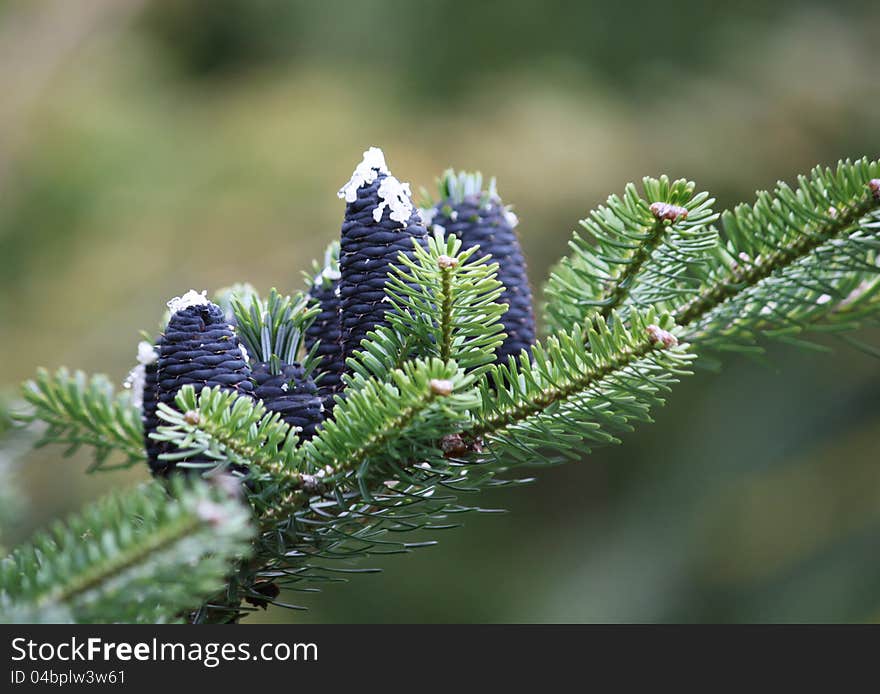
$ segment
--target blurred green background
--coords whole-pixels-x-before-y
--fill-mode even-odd
[[[539,286],[579,219],[628,181],[662,173],[693,178],[725,207],[820,163],[880,153],[876,4],[867,2],[561,2],[172,0],[0,0],[0,385],[7,397],[39,366],[70,365],[122,380],[134,361],[139,329],[154,330],[168,297],[246,279],[262,290],[300,288],[302,272],[338,232],[344,207],[335,194],[369,145],[382,146],[397,177],[427,187],[450,164],[498,176],[500,194],[515,206],[534,285]],[[385,571],[289,598],[309,611],[269,610],[260,620],[301,622],[400,621],[848,621],[880,618],[880,363],[860,353],[837,346],[832,355],[771,348],[766,365],[729,357],[721,374],[701,373],[679,386],[653,424],[578,463],[544,471],[532,486],[484,495],[479,504],[510,509],[509,515],[467,516],[464,529],[443,532],[438,546],[404,557],[359,562]],[[0,484],[13,489],[24,510],[0,515],[6,546],[108,489],[147,477],[145,470],[86,476],[87,456],[63,460],[57,447],[23,455],[27,441],[7,435],[0,447]]]

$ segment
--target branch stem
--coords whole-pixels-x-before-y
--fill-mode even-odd
[[[651,228],[645,237],[644,242],[637,246],[635,251],[618,278],[612,280],[615,286],[602,303],[600,314],[604,319],[608,320],[614,310],[623,304],[629,294],[633,280],[639,273],[643,265],[652,255],[662,240],[666,228],[662,220],[658,220]]]
[[[452,267],[440,267],[441,278],[442,295],[441,312],[441,333],[440,358],[444,363],[449,361],[452,355],[453,309],[453,295],[451,277],[453,271]]]
[[[366,439],[359,448],[344,460],[334,459],[331,465],[333,472],[323,479],[327,485],[337,480],[333,479],[344,475],[356,468],[361,462],[380,451],[389,439],[396,436],[426,408],[432,404],[439,395],[430,390],[421,401],[404,409],[384,427]],[[275,522],[288,518],[298,509],[306,505],[310,496],[300,488],[301,480],[299,472],[288,475],[288,480],[295,482],[294,488],[284,493],[280,493],[277,502],[263,514],[264,529],[271,527]]]
[[[845,232],[850,231],[852,226],[863,216],[880,205],[879,201],[869,193],[865,198],[847,206],[834,218],[830,218],[812,234],[805,234],[789,247],[778,249],[763,259],[757,258],[752,260],[748,266],[733,269],[724,277],[690,301],[674,314],[675,324],[685,327],[699,320],[718,306],[735,297],[747,289],[759,283],[773,274],[790,266],[822,245]]]
[[[563,400],[588,389],[598,382],[615,372],[625,368],[634,362],[646,356],[655,349],[662,348],[662,344],[647,338],[634,347],[622,350],[612,359],[600,367],[585,371],[581,377],[566,384],[544,390],[541,396],[497,414],[482,421],[461,433],[467,436],[477,437],[496,432],[529,417],[539,414],[553,403]]]
[[[53,603],[66,603],[76,596],[102,584],[119,574],[180,541],[197,530],[207,522],[194,517],[178,522],[164,530],[145,537],[143,541],[122,552],[110,562],[96,564],[91,571],[73,578],[70,582],[47,594],[36,603],[43,607]]]

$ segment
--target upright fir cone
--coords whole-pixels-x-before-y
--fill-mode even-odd
[[[133,405],[141,410],[141,417],[143,428],[144,445],[148,462],[151,468],[157,463],[160,443],[150,438],[150,434],[155,431],[159,423],[157,411],[158,365],[158,346],[161,340],[156,345],[146,340],[139,342],[137,358],[138,364],[130,373],[124,384],[131,392]]]
[[[252,378],[255,384],[254,395],[271,411],[278,412],[285,423],[300,430],[299,435],[301,439],[310,440],[316,432],[318,426],[324,419],[323,404],[316,384],[299,363],[283,364],[273,372],[272,365],[268,362],[259,362],[252,367]]]
[[[432,227],[440,226],[447,233],[454,234],[462,241],[465,249],[479,244],[480,249],[474,257],[490,254],[499,267],[498,279],[506,288],[498,302],[508,304],[508,311],[500,318],[508,336],[497,352],[497,362],[506,362],[509,355],[518,355],[522,349],[529,350],[534,343],[536,331],[531,289],[528,280],[525,261],[515,228],[519,221],[511,210],[504,206],[496,191],[494,178],[486,191],[482,189],[482,175],[447,170],[440,181],[441,200],[433,207],[421,213],[426,224]]]
[[[307,328],[304,335],[305,350],[309,353],[319,343],[316,354],[322,358],[316,369],[319,373],[318,390],[322,398],[326,417],[330,414],[335,403],[334,396],[341,388],[341,376],[345,367],[341,345],[341,326],[339,284],[340,279],[339,262],[339,244],[334,242],[328,250],[324,266],[311,281],[309,288],[309,295],[319,308],[319,312],[315,319]]]
[[[344,360],[360,349],[361,342],[371,330],[386,323],[385,284],[392,265],[396,264],[399,253],[413,254],[413,238],[425,243],[427,233],[412,203],[409,184],[399,182],[388,170],[381,150],[374,147],[364,153],[363,161],[356,168],[351,179],[339,192],[339,197],[346,200],[346,210],[341,232],[339,293],[341,316],[341,355]]]
[[[207,299],[204,293],[190,292],[169,302],[171,316],[160,344],[157,366],[157,401],[173,407],[176,394],[183,385],[192,385],[197,389],[220,386],[250,397],[254,387],[250,379],[250,368],[240,342],[221,308]],[[175,468],[175,463],[156,459],[149,462],[154,475],[165,476]],[[186,462],[211,462],[193,459]]]
[[[161,337],[155,346],[145,342],[140,344],[148,346],[150,355],[143,355],[149,360],[144,362],[145,374],[143,395],[142,418],[144,433],[145,446],[148,462],[152,466],[158,462],[159,448],[159,442],[149,437],[159,425],[159,419],[157,414],[158,394],[158,350],[161,344]],[[139,354],[141,350],[139,346]]]

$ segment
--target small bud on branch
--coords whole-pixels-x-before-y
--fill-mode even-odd
[[[662,344],[664,348],[668,349],[678,345],[678,339],[672,333],[652,324],[652,325],[647,326],[646,331],[652,342]]]
[[[432,379],[430,382],[430,387],[433,394],[441,396],[447,396],[451,395],[454,389],[454,385],[451,380],[443,379]]]
[[[440,269],[452,269],[458,266],[459,262],[457,258],[455,258],[445,255],[440,255],[437,259],[437,263]]]
[[[686,219],[688,215],[688,211],[686,208],[658,201],[650,205],[650,210],[658,220],[674,222],[680,219]]]

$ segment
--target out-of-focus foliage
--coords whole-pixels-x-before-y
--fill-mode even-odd
[[[489,79],[511,71],[544,69],[556,62],[568,63],[575,75],[596,76],[610,89],[628,93],[647,88],[666,71],[698,66],[703,73],[715,68],[722,57],[717,44],[732,35],[752,31],[770,34],[772,28],[788,21],[802,3],[786,0],[769,4],[755,0],[720,5],[692,0],[678,0],[673,4],[641,2],[636,13],[632,4],[611,5],[596,0],[574,3],[559,0],[492,0],[476,3],[460,0],[433,0],[416,5],[398,0],[379,0],[369,3],[347,3],[340,0],[318,3],[301,0],[186,0],[155,4],[146,15],[146,29],[172,57],[183,74],[198,78],[227,76],[240,71],[290,61],[311,61],[349,65],[359,62],[367,49],[371,68],[384,70],[425,95],[441,92],[451,97],[472,87],[474,80]],[[856,20],[872,7],[866,0],[846,0],[835,5],[835,14],[849,21]]]
[[[262,291],[299,289],[301,272],[337,232],[343,209],[332,193],[350,174],[352,153],[381,144],[401,179],[426,186],[450,164],[497,176],[505,201],[514,202],[533,279],[561,256],[575,223],[612,191],[645,174],[687,175],[718,195],[719,210],[790,173],[848,156],[878,156],[875,125],[880,115],[872,7],[867,3],[736,3],[723,7],[685,1],[609,7],[606,3],[327,2],[94,2],[89,7],[119,7],[108,21],[96,10],[79,13],[94,24],[78,38],[61,1],[0,4],[0,54],[29,56],[25,62],[4,58],[0,81],[0,298],[2,387],[64,362],[125,378],[140,329],[155,330],[167,299],[192,287],[213,289],[248,278]],[[538,484],[480,499],[513,510],[508,516],[467,516],[468,532],[444,535],[440,546],[387,566],[388,573],[329,590],[308,614],[269,611],[278,620],[626,620],[871,619],[880,614],[880,563],[873,549],[880,526],[880,482],[875,463],[880,410],[880,369],[875,361],[851,350],[825,355],[770,351],[771,368],[729,360],[720,376],[701,375],[682,385],[651,426],[580,465],[542,471]],[[29,458],[16,477],[34,504],[2,537],[6,545],[129,475],[84,478],[86,458],[71,467],[49,449]]]
[[[169,489],[153,482],[103,499],[16,548],[0,562],[0,623],[164,623],[181,621],[181,611],[208,598],[222,586],[231,562],[247,557],[254,534],[250,509],[219,486],[212,487],[203,481],[186,485],[178,479]]]

